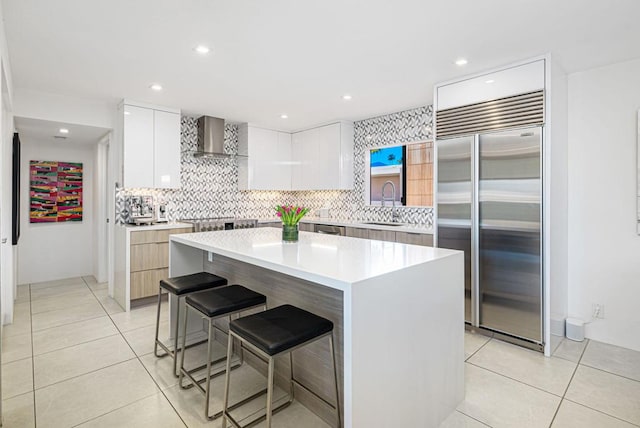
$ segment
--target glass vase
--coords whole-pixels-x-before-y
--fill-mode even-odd
[[[282,232],[282,238],[283,242],[297,242],[298,240],[298,231],[299,233],[298,225],[284,225],[283,223]]]

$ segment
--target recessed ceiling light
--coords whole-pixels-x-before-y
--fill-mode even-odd
[[[128,111],[124,111],[124,115],[129,115],[132,114]]]
[[[288,119],[288,115],[286,114],[281,114],[280,118],[283,119]]]
[[[468,62],[467,60],[463,58],[460,58],[456,60],[455,63],[457,66],[462,66],[467,64]]]
[[[485,83],[487,84],[491,84],[495,82],[495,80],[493,79],[488,79],[490,80],[486,80]]]
[[[204,45],[199,45],[194,48],[194,50],[198,53],[204,55],[210,52],[210,48]]]
[[[161,85],[159,84],[153,84],[149,86],[149,88],[155,91],[161,91],[163,89]]]
[[[59,132],[63,134],[68,134],[69,132],[69,130],[65,128],[61,128],[60,127]]]
[[[352,96],[350,94],[347,94],[343,95],[342,99],[343,97],[343,101],[344,100],[348,101],[352,99]]]

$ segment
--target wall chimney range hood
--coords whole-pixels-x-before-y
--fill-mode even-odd
[[[207,116],[203,116],[197,119],[198,136],[197,149],[193,156],[200,157],[225,158],[229,158],[231,155],[224,153],[224,133],[225,123],[224,119]]]

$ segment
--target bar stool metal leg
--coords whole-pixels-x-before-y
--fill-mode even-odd
[[[160,287],[159,286],[158,297],[157,315],[156,320],[155,338],[154,347],[154,355],[157,357],[164,357],[168,355],[169,354],[165,352],[163,355],[159,355],[158,352],[159,329],[160,319],[161,304],[162,292],[162,288]]]
[[[269,358],[267,385],[268,390],[267,391],[266,417],[267,428],[271,428],[272,411],[273,401],[273,392],[274,384],[273,386],[274,366],[274,358]]]
[[[229,395],[230,373],[230,364],[232,352],[233,336],[230,332],[228,338],[226,369],[225,383],[223,401],[223,409],[222,428],[227,428],[227,419],[228,399]],[[240,343],[240,347],[242,348],[242,343]]]
[[[340,402],[339,396],[338,377],[338,372],[337,368],[335,352],[334,347],[334,336],[333,331],[329,338],[330,350],[332,357],[334,377],[335,393],[335,400],[336,398],[335,404],[337,424],[338,428],[342,427],[341,419]]]
[[[179,373],[177,371],[177,361],[178,351],[179,329],[180,311],[181,299],[183,303],[185,298],[177,297],[176,322],[174,332],[174,344],[173,357],[174,355],[173,362],[173,372],[175,377],[179,377]],[[186,317],[187,313],[186,308],[184,308],[185,325],[186,327]],[[185,340],[186,338],[186,330],[185,332]]]
[[[205,408],[205,418],[210,419],[209,413],[211,381],[211,361],[213,349],[213,341],[214,337],[212,333],[214,329],[212,325],[213,321],[209,319],[208,334],[208,343],[207,360],[206,379]]]

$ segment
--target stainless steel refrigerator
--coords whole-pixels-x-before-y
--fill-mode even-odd
[[[542,290],[542,127],[537,126],[458,137],[437,139],[437,209],[436,238],[438,247],[462,250],[465,254],[465,321],[472,326],[492,331],[526,346],[541,350],[543,342]]]

